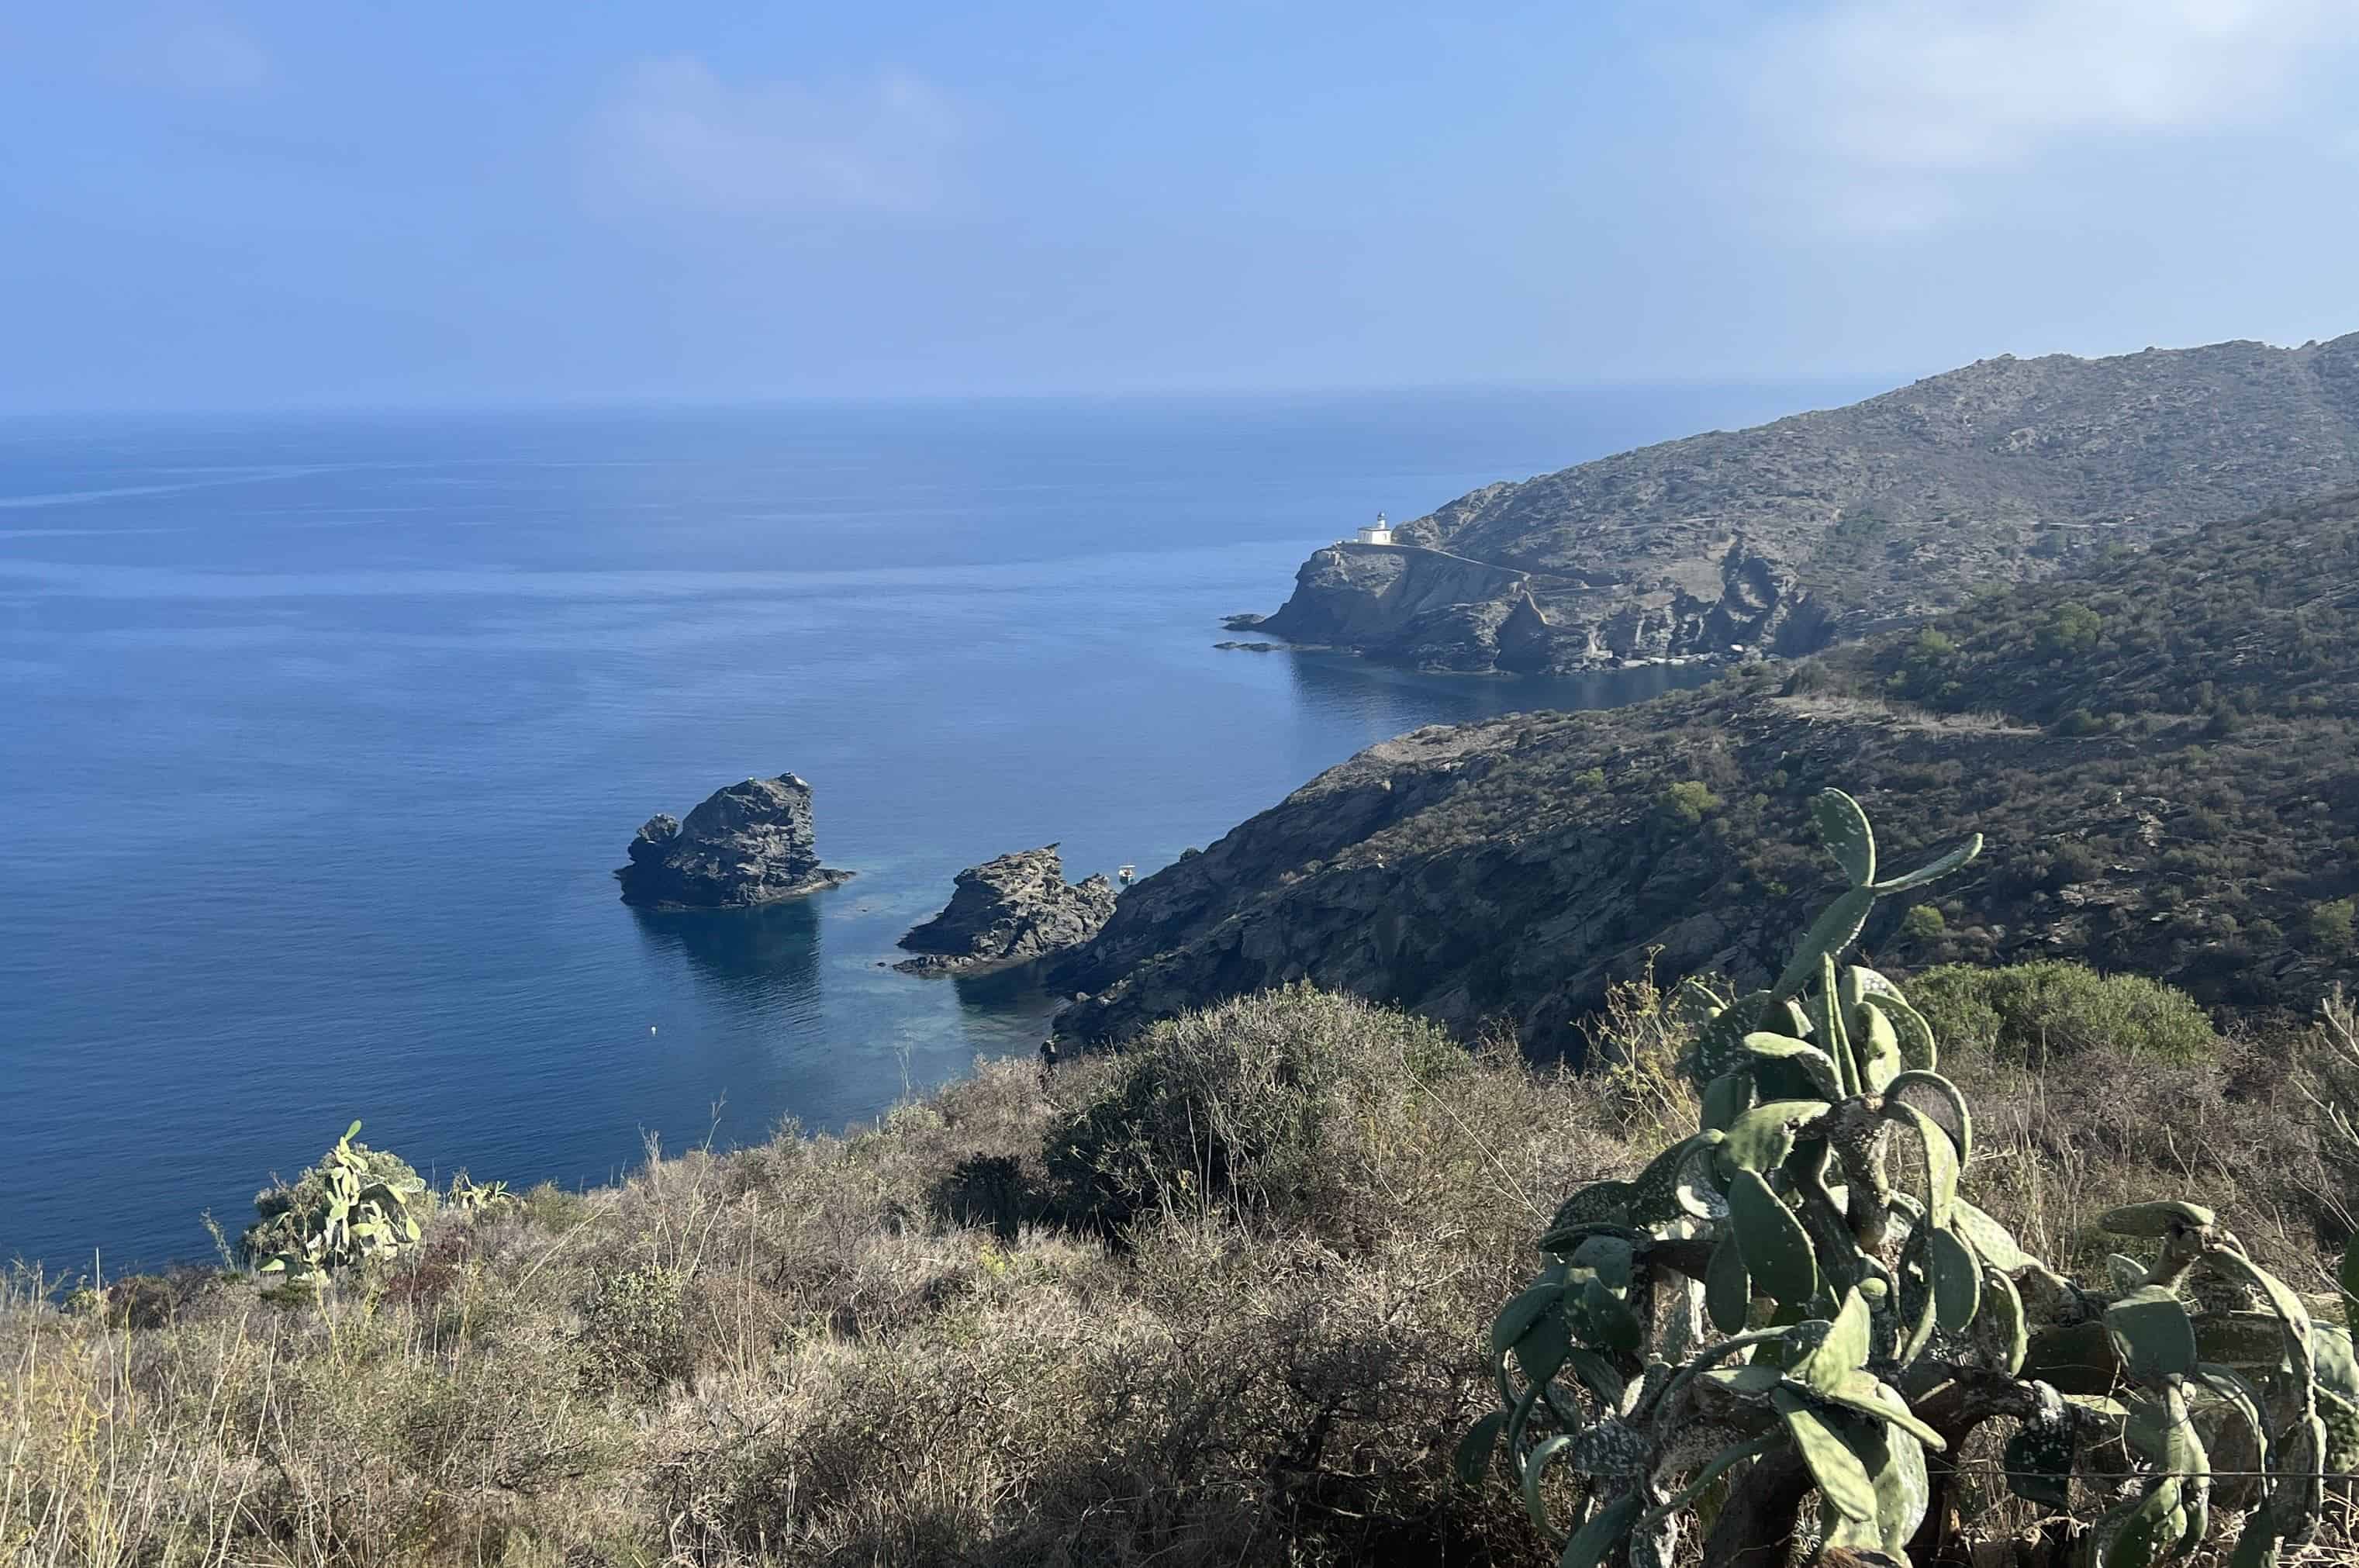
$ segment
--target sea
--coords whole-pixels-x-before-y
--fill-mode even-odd
[[[1566,681],[1427,677],[1332,654],[1221,650],[1223,615],[1277,606],[1304,555],[1384,512],[1405,519],[1472,489],[1655,441],[1844,401],[1863,388],[1756,386],[1184,399],[1079,399],[328,415],[25,417],[0,422],[0,1257],[71,1278],[212,1257],[207,1215],[234,1236],[259,1187],[317,1159],[351,1121],[436,1179],[602,1183],[661,1150],[857,1125],[992,1058],[1034,1052],[1056,1001],[1020,974],[948,981],[895,974],[896,938],[946,901],[956,871],[1001,853],[1058,842],[1072,878],[1132,864],[1144,877],[1369,744],[1426,724],[1641,700],[1702,672],[1650,670]],[[620,904],[612,874],[638,824],[736,779],[792,770],[812,783],[822,857],[858,875],[839,889],[745,913],[647,912]]]

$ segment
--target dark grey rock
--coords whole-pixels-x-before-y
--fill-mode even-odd
[[[718,789],[680,822],[659,812],[642,826],[628,846],[628,864],[616,871],[625,902],[636,905],[703,909],[749,907],[838,886],[853,874],[822,866],[816,852],[810,786],[790,772],[773,779],[752,779]]]
[[[1095,874],[1076,886],[1066,884],[1058,844],[1053,844],[1008,855],[959,873],[951,901],[938,916],[912,929],[898,943],[919,956],[894,965],[905,973],[929,975],[969,973],[1025,963],[1075,947],[1094,936],[1114,912],[1116,892],[1104,876]]]

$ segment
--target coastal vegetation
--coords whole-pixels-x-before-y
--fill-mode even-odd
[[[751,1149],[658,1154],[617,1187],[506,1194],[468,1183],[426,1205],[416,1246],[282,1285],[228,1266],[87,1284],[72,1298],[23,1276],[0,1307],[0,1546],[13,1563],[1556,1563],[1560,1551],[1508,1482],[1461,1475],[1460,1442],[1499,1399],[1493,1318],[1525,1289],[1562,1195],[1638,1177],[1658,1148],[1692,1138],[1706,1102],[1681,1064],[1727,1043],[1707,1011],[1641,974],[1590,1020],[1597,1071],[1578,1075],[1493,1041],[1469,1051],[1426,1020],[1300,985],[1234,1000],[1156,1025],[1123,1053],[1038,1071],[1008,1062],[842,1138],[785,1132]],[[1974,1114],[1958,1194],[2063,1276],[2105,1279],[2109,1213],[2158,1195],[2195,1201],[2325,1323],[2339,1318],[2330,1268],[2359,1199],[2347,1011],[2342,1027],[2231,1029],[2202,1050],[2158,1051],[2097,1035],[2034,1072],[2001,1049],[1940,1060]],[[2055,1512],[2008,1491],[2002,1418],[1946,1459],[1945,1487],[1975,1534],[2005,1541]],[[2319,1550],[2349,1551],[2349,1519],[2326,1501]],[[2250,1504],[2223,1479],[2211,1504],[2222,1524]],[[1557,1475],[1538,1488],[1557,1519],[1574,1498]]]
[[[1538,1245],[1549,1264],[1497,1313],[1491,1337],[1500,1405],[1472,1426],[1457,1454],[1462,1475],[1480,1479],[1502,1450],[1534,1526],[1562,1543],[1561,1568],[1668,1565],[1700,1549],[1707,1566],[1796,1560],[1958,1561],[1990,1536],[1990,1501],[1959,1497],[1962,1459],[1989,1428],[2005,1428],[1994,1480],[2044,1516],[2022,1544],[2039,1563],[2143,1568],[2234,1541],[2234,1562],[2256,1567],[2308,1549],[2324,1525],[2326,1483],[2359,1466],[2359,1369],[2345,1326],[2322,1321],[2205,1205],[2173,1197],[2125,1203],[2098,1214],[2095,1226],[2123,1246],[2091,1289],[2055,1272],[1963,1191],[1977,1147],[1969,1100],[1942,1067],[1940,1033],[1886,975],[1838,962],[1880,897],[1928,885],[1973,859],[1979,838],[1907,875],[1879,881],[1875,835],[1855,800],[1831,789],[1814,814],[1848,881],[1773,985],[1731,999],[1689,982],[1695,1040],[1679,1062],[1697,1092],[1696,1129],[1667,1144],[1635,1177],[1585,1182],[1560,1205]]]
[[[400,1157],[354,1142],[362,1125],[355,1120],[318,1164],[303,1171],[292,1183],[276,1183],[256,1195],[256,1219],[240,1237],[240,1257],[261,1271],[300,1279],[388,1258],[419,1243],[420,1212],[429,1202],[425,1181]]]

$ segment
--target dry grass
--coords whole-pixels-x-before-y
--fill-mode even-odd
[[[1493,1312],[1531,1270],[1533,1232],[1571,1186],[1627,1169],[1691,1110],[1661,1064],[1680,1042],[1678,1009],[1647,985],[1625,990],[1600,1026],[1613,1070],[1578,1080],[1490,1051],[1466,1057],[1413,1021],[1308,991],[1256,996],[1164,1029],[1124,1059],[1070,1064],[1045,1092],[1029,1065],[1000,1064],[864,1132],[651,1161],[622,1187],[436,1218],[410,1260],[317,1302],[277,1302],[247,1278],[200,1274],[116,1288],[99,1310],[70,1312],[21,1279],[0,1309],[0,1562],[19,1565],[821,1563],[1095,1564],[1542,1563],[1553,1558],[1505,1492],[1454,1486],[1448,1454],[1466,1422],[1490,1404],[1482,1339]],[[2089,1258],[2091,1215],[2127,1195],[2192,1195],[2218,1207],[2257,1253],[2309,1290],[2339,1201],[2286,1062],[2249,1044],[2220,1064],[2158,1064],[2085,1053],[2039,1077],[1978,1068],[1984,1144],[1970,1186],[2055,1258]]]
[[[1935,735],[2036,735],[2041,733],[2037,725],[2028,725],[1997,710],[1975,710],[1951,713],[1933,710],[1896,698],[1828,690],[1816,690],[1771,699],[1780,707],[1804,719],[1877,723]]]

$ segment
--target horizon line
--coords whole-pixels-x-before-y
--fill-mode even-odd
[[[1785,375],[1641,376],[1562,380],[1440,380],[1390,384],[1080,388],[712,395],[656,393],[473,399],[346,399],[208,406],[161,403],[0,408],[0,421],[100,419],[208,419],[396,416],[400,415],[754,411],[816,408],[939,406],[989,404],[1252,402],[1302,399],[1497,394],[1538,396],[1637,391],[1876,387],[1899,387],[1933,372],[1833,371]]]

